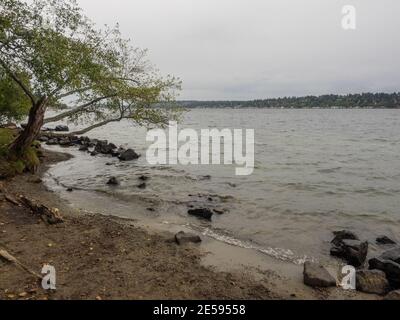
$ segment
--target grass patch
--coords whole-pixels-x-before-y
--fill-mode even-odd
[[[25,171],[29,171],[34,172],[39,165],[40,161],[37,155],[37,145],[31,147],[27,149],[25,153],[21,159],[12,160],[8,159],[8,147],[16,137],[18,134],[15,130],[0,128],[0,179],[8,178],[14,176],[14,175],[23,173]]]

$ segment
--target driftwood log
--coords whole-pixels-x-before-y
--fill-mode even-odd
[[[1,259],[18,267],[32,275],[40,280],[42,279],[42,276],[32,270],[19,261],[18,259],[13,256],[5,250],[0,248],[0,259]]]
[[[28,208],[32,211],[33,214],[40,216],[42,220],[51,225],[62,223],[65,221],[63,219],[57,208],[50,208],[42,204],[41,204],[34,200],[21,195],[19,198],[19,202],[24,206]]]

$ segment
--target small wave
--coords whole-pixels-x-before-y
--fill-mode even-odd
[[[342,169],[342,167],[338,167],[334,168],[322,169],[318,170],[319,173],[334,173]]]
[[[315,259],[305,256],[297,256],[289,249],[279,248],[275,248],[269,247],[267,248],[256,245],[249,242],[243,241],[229,236],[214,232],[214,231],[208,228],[203,231],[203,235],[228,244],[246,249],[250,249],[255,250],[262,253],[279,260],[284,261],[291,262],[297,265],[304,264],[305,261],[312,261]]]

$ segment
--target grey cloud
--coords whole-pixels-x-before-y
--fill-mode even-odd
[[[78,0],[88,16],[100,25],[119,23],[124,36],[131,38],[136,45],[150,49],[150,58],[164,74],[174,74],[184,81],[181,99],[247,99],[282,96],[369,91],[400,91],[400,44],[398,31],[400,27],[400,2],[396,0],[188,0]],[[341,27],[341,8],[348,3],[357,8],[357,31],[344,31]]]

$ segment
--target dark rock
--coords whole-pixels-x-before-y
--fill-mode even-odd
[[[62,146],[67,147],[72,145],[72,144],[69,138],[65,137],[67,138],[63,138],[59,140],[59,145]]]
[[[129,161],[138,159],[140,157],[134,150],[130,149],[127,150],[121,153],[119,157],[118,157],[120,161]]]
[[[176,240],[177,244],[182,245],[189,243],[199,243],[202,241],[200,237],[197,235],[190,233],[186,233],[181,231],[175,235],[175,242]]]
[[[111,177],[107,183],[109,185],[118,185],[120,184],[117,178],[115,177]]]
[[[386,236],[381,236],[376,239],[377,244],[383,244],[381,245],[392,244],[396,244],[396,242]]]
[[[362,242],[358,240],[343,240],[340,242],[338,242],[338,245],[333,246],[330,251],[331,255],[344,259],[348,263],[353,266],[356,267],[363,265],[366,259],[368,251],[368,242]]]
[[[65,125],[59,125],[55,127],[55,131],[60,132],[67,132],[69,131],[69,127]]]
[[[385,297],[384,300],[400,300],[400,290],[390,291]]]
[[[114,157],[119,157],[121,153],[118,151],[114,149],[114,150],[111,151],[111,156]]]
[[[43,135],[39,137],[38,140],[38,141],[42,142],[46,142],[49,141],[49,137],[44,135]]]
[[[147,208],[147,211],[154,212],[155,212],[155,209],[153,208]]]
[[[73,192],[73,188],[67,188],[67,192]]]
[[[139,180],[144,181],[148,181],[149,179],[149,177],[142,175],[144,176],[140,176],[139,179]]]
[[[386,276],[390,283],[393,288],[398,289],[400,288],[400,248],[397,248],[387,251],[380,256],[369,260],[369,269],[372,270],[376,269],[385,272]]]
[[[400,264],[400,247],[397,247],[390,250],[384,252],[381,256],[382,259],[386,260],[390,260],[395,262],[399,264]]]
[[[114,164],[110,162],[108,162],[107,161],[106,166],[112,166]]]
[[[88,151],[89,147],[86,145],[82,145],[79,147],[79,151]]]
[[[95,151],[102,154],[112,154],[113,150],[115,149],[112,145],[107,143],[107,141],[100,141],[96,144],[95,149]]]
[[[332,233],[335,235],[335,236],[331,243],[335,245],[335,246],[339,246],[343,240],[359,240],[359,238],[353,232],[345,230],[341,230],[343,231],[336,231]]]
[[[209,220],[211,221],[212,215],[213,217],[213,212],[210,210],[206,208],[202,208],[198,209],[192,209],[188,210],[188,214],[194,216],[195,216],[202,219]]]
[[[331,287],[336,286],[336,281],[328,271],[321,265],[316,263],[310,262],[306,262],[304,265],[304,270],[303,274],[304,278],[304,284],[311,287]]]
[[[361,242],[356,234],[350,231],[343,230],[334,232],[335,236],[331,243],[333,244],[330,252],[332,256],[335,256],[343,259],[353,266],[357,267],[361,266],[365,262],[368,251],[368,242]]]
[[[58,139],[54,138],[49,140],[46,142],[46,145],[58,145]]]
[[[77,136],[73,136],[69,137],[70,142],[73,144],[77,145],[81,145],[81,139]]]
[[[141,183],[143,184],[138,185],[138,188],[141,189],[146,189],[147,186],[146,183]]]
[[[99,153],[106,154],[111,154],[112,156],[113,152],[115,155],[115,150],[117,147],[112,143],[108,143],[107,140],[103,140],[105,141],[98,141],[95,148],[95,151]]]
[[[369,293],[374,294],[383,295],[387,293],[389,289],[389,283],[384,272],[380,270],[358,270],[356,274],[356,286],[357,290],[365,293]]]
[[[93,151],[89,154],[92,156],[96,156],[99,154],[95,151]]]

